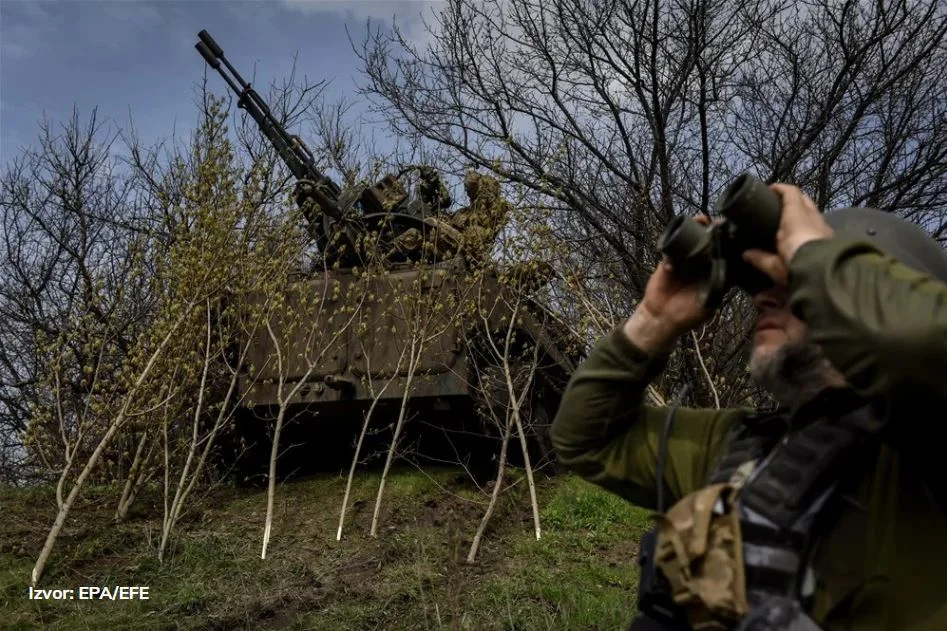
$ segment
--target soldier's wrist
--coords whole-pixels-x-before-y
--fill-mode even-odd
[[[638,308],[625,323],[623,327],[623,332],[626,338],[636,347],[649,354],[668,354],[677,342],[681,335],[674,326],[663,320],[652,315],[643,308]]]

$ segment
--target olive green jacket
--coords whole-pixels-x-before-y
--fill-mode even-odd
[[[947,532],[945,452],[939,433],[947,416],[947,286],[904,266],[863,241],[832,239],[810,242],[799,249],[790,264],[790,291],[792,311],[807,323],[811,335],[854,390],[874,401],[877,420],[887,424],[876,464],[863,474],[854,497],[848,497],[840,516],[816,551],[817,588],[811,616],[828,631],[947,631]],[[656,455],[668,410],[644,405],[645,388],[664,368],[668,357],[648,354],[634,346],[619,327],[602,339],[572,377],[552,427],[551,437],[560,461],[586,479],[646,508],[656,508]],[[749,409],[678,409],[668,442],[665,481],[670,494],[668,505],[704,485],[726,446],[727,430],[749,413]]]

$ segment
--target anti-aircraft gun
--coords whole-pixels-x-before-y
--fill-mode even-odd
[[[395,175],[389,174],[374,184],[357,186],[344,190],[317,168],[314,155],[299,136],[289,134],[276,118],[260,95],[241,76],[224,55],[223,50],[205,30],[201,30],[196,48],[211,67],[217,70],[237,96],[237,107],[247,112],[273,146],[296,180],[295,199],[305,215],[312,235],[330,266],[336,263],[342,268],[364,263],[367,250],[380,253],[390,262],[433,257],[433,252],[421,252],[419,237],[426,236],[437,223],[435,213],[451,205],[452,201],[438,173],[427,165],[410,167]],[[419,172],[418,195],[411,199],[400,179],[411,170]],[[452,235],[446,228],[439,237],[448,243]]]
[[[390,425],[405,403],[423,431],[408,435],[400,442],[414,442],[421,455],[458,450],[450,436],[477,435],[481,437],[468,451],[469,467],[489,476],[500,431],[484,417],[503,415],[511,407],[507,375],[490,359],[487,344],[476,342],[488,330],[505,335],[509,321],[516,320],[513,347],[534,349],[532,375],[522,412],[531,418],[533,457],[550,461],[551,447],[545,437],[562,390],[578,360],[578,345],[527,299],[526,309],[511,310],[510,287],[541,286],[549,281],[548,267],[541,264],[503,271],[482,263],[505,221],[508,206],[495,179],[469,172],[464,184],[471,204],[450,214],[444,212],[454,203],[437,171],[426,165],[412,167],[374,183],[343,189],[317,168],[314,155],[300,138],[287,132],[254,89],[239,75],[206,30],[201,30],[196,48],[209,65],[218,71],[238,97],[237,105],[252,117],[295,178],[294,199],[304,213],[310,233],[323,256],[323,264],[294,283],[286,299],[288,320],[302,318],[310,331],[333,330],[333,301],[341,302],[348,289],[365,279],[357,273],[374,264],[386,272],[362,290],[376,299],[361,307],[370,326],[343,331],[332,348],[315,359],[303,353],[310,348],[303,334],[295,335],[281,375],[276,373],[272,341],[265,331],[253,340],[237,398],[249,402],[238,410],[236,433],[244,452],[238,467],[238,479],[260,477],[272,447],[268,432],[277,402],[277,379],[293,385],[304,382],[291,402],[295,422],[284,429],[281,444],[302,446],[281,455],[282,471],[305,469],[317,459],[322,469],[336,470],[348,464],[351,454],[337,448],[315,455],[316,445],[351,441],[370,409],[375,427]],[[425,313],[426,328],[437,331],[409,372],[402,361],[411,325],[385,308],[403,288],[420,284],[425,292],[436,292],[456,298],[476,296],[475,317],[457,320],[445,314]],[[409,196],[402,180],[410,169],[419,172],[415,196]],[[527,362],[524,350],[514,370]]]

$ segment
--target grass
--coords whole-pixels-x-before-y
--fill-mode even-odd
[[[564,629],[602,630],[627,628],[634,609],[636,543],[648,525],[646,513],[572,476],[564,475],[540,480],[542,538],[535,539],[525,480],[512,471],[513,486],[505,489],[475,565],[464,563],[487,498],[453,469],[421,473],[415,470],[399,471],[389,479],[378,538],[368,536],[378,474],[361,474],[354,485],[343,541],[334,540],[345,479],[327,475],[284,485],[278,493],[273,534],[267,560],[260,559],[265,509],[264,492],[221,489],[205,498],[189,512],[163,564],[156,557],[161,511],[160,495],[145,496],[125,524],[111,524],[115,492],[109,489],[91,489],[66,525],[41,588],[74,588],[83,585],[147,585],[149,601],[32,601],[27,598],[27,578],[55,513],[54,495],[47,489],[0,490],[0,498],[6,510],[0,529],[0,604],[6,629],[85,629],[297,629],[330,630],[373,629]]]

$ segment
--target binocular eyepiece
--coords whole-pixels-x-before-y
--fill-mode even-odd
[[[759,249],[776,252],[775,241],[781,218],[782,198],[753,175],[743,174],[736,178],[725,190],[716,203],[716,209],[725,220],[707,227],[693,218],[676,217],[667,226],[658,243],[659,250],[671,261],[676,274],[693,279],[701,279],[701,298],[706,308],[717,307],[730,288],[737,286],[752,294],[761,291],[773,283],[770,278],[742,260],[742,253],[749,249]]]

